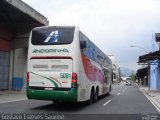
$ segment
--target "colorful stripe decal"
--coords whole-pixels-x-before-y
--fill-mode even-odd
[[[103,69],[101,69],[92,63],[90,59],[85,56],[86,55],[81,54],[83,65],[85,72],[85,73],[87,77],[90,81],[99,81],[102,85],[105,81],[103,80],[105,80],[103,71],[101,70]]]
[[[33,74],[44,78],[47,79],[53,83],[55,87],[58,87],[58,84],[52,79],[38,74],[31,72]],[[61,86],[61,85],[60,84],[60,86]]]
[[[62,85],[58,80],[58,79],[51,77],[53,79],[58,83],[59,83],[60,87],[62,87]]]

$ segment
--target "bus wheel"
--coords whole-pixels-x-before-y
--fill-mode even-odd
[[[90,105],[91,103],[92,105],[93,99],[94,94],[93,91],[91,91],[90,95],[90,99],[86,102]]]
[[[110,85],[109,92],[107,93],[106,94],[107,97],[110,93],[111,91],[111,86]]]
[[[97,89],[94,96],[93,102],[97,102],[98,98],[98,89]]]

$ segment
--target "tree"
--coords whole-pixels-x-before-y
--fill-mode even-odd
[[[137,80],[136,79],[136,74],[131,73],[133,74],[131,75],[130,76],[133,81]]]

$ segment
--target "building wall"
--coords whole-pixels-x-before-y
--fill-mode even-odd
[[[0,50],[3,51],[9,51],[10,50],[10,46],[11,42],[4,39],[1,39],[0,37]]]
[[[156,86],[157,80],[157,75],[156,66],[154,65],[155,66],[151,65],[150,68],[150,89],[152,90],[156,90],[157,88],[157,84]]]
[[[3,23],[0,23],[0,50],[3,51],[9,51],[11,47],[11,43],[13,36],[11,28],[7,25]]]
[[[27,69],[27,48],[18,48],[20,49],[15,49],[14,56],[14,71],[13,69],[14,73],[13,74],[12,89],[20,90],[22,89],[25,82],[25,78]]]
[[[11,88],[15,90],[21,90],[23,87],[25,83],[26,74],[27,68],[27,56],[28,48],[29,34],[31,33],[26,33],[24,34],[20,34],[22,35],[15,36],[14,40],[13,38],[12,47],[11,45],[14,54],[13,67],[13,71],[12,86]]]
[[[12,47],[11,45],[12,49],[16,49],[21,48],[28,47],[28,45],[29,37],[30,33],[26,33],[24,34],[23,34],[15,36],[14,40],[13,38]]]
[[[23,86],[25,80],[27,68],[27,54],[28,48],[27,50],[28,45],[29,35],[31,33],[27,33],[20,35],[15,35],[12,33],[12,29],[7,25],[3,23],[0,23],[0,90],[3,89],[8,89],[21,90]]]
[[[113,55],[108,55],[108,56],[111,60],[112,61],[113,75],[113,81],[117,81],[119,78],[118,66],[116,61],[116,57]]]
[[[45,25],[48,25],[49,23],[46,17],[45,17],[28,5],[22,1],[20,0],[3,0],[3,2],[1,2],[2,6],[6,6],[2,9],[0,9],[1,22],[0,23],[0,90],[3,89],[10,89],[21,90],[24,85],[23,86],[26,77],[27,65],[27,56],[29,35],[32,28]]]
[[[7,89],[11,90],[12,88],[12,84],[13,72],[14,58],[14,53],[12,49],[10,52],[10,57],[9,62],[10,60],[9,65],[9,87],[8,85],[9,88]]]
[[[156,64],[158,65],[150,65],[150,80],[149,83],[150,81],[149,86],[152,91],[153,90],[160,90],[160,64]],[[152,36],[152,52],[159,50],[159,49],[156,42],[156,35],[155,32]]]
[[[160,89],[160,63],[157,68],[157,74],[158,72],[157,77],[157,87],[159,91]]]
[[[9,69],[9,52],[0,51],[0,89],[8,89],[9,83],[8,79]]]
[[[10,27],[4,23],[0,23],[0,90],[3,89],[8,89],[9,87],[9,66],[10,64],[9,60],[10,56],[10,52],[9,52],[11,48],[11,43],[13,36],[12,31]]]

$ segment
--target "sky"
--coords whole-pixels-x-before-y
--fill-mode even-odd
[[[160,0],[22,0],[26,3],[32,7],[37,11],[46,17],[49,21],[49,25],[66,25],[79,26],[82,32],[86,34],[89,39],[96,45],[106,54],[112,54],[116,56],[116,60],[119,67],[124,67],[132,69],[136,71],[138,69],[142,67],[137,64],[138,58],[141,55],[148,54],[146,53],[151,52],[152,34],[160,32],[160,12],[159,8],[160,4]],[[139,47],[130,47],[131,45],[137,46]]]

